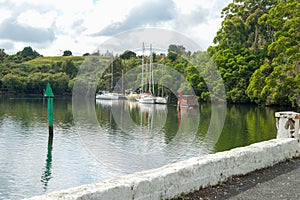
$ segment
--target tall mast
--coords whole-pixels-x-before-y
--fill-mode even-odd
[[[161,95],[163,98],[164,94],[164,86],[163,82],[164,78],[164,67],[165,63],[165,59],[164,57],[162,68],[162,79],[161,83],[162,87],[161,85],[162,89],[162,93]]]
[[[123,96],[125,92],[124,91],[124,76],[123,78],[124,74],[123,70],[124,72],[124,70],[122,68],[122,92]]]
[[[152,93],[154,96],[154,82],[153,67],[153,57],[152,48],[152,44],[150,44],[150,80],[152,87]],[[150,89],[151,91],[151,86]]]
[[[112,53],[112,57],[111,70],[111,89],[113,89],[113,72],[114,74],[113,67],[113,55]]]
[[[144,52],[145,50],[144,43],[143,41],[142,52],[142,72],[141,87],[141,93],[143,93],[144,79]]]

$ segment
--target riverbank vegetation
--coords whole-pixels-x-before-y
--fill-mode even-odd
[[[230,4],[222,11],[223,20],[222,25],[217,34],[214,41],[217,45],[208,49],[209,54],[214,57],[217,66],[224,80],[227,94],[227,99],[233,102],[254,102],[260,104],[274,105],[272,104],[299,106],[300,100],[300,3],[296,0],[267,0],[263,1],[245,0],[236,0]]]
[[[154,54],[153,61],[171,67],[181,73],[191,85],[200,100],[209,101],[212,95],[207,88],[207,83],[209,79],[212,62],[217,69],[224,82],[227,101],[235,103],[253,103],[265,105],[277,105],[300,106],[300,3],[296,0],[267,0],[263,1],[245,0],[234,0],[221,13],[223,20],[222,24],[214,39],[215,45],[210,47],[204,52],[191,52],[187,50],[180,44],[170,44],[167,54]],[[4,49],[0,49],[0,85],[1,93],[11,93],[42,94],[46,84],[50,82],[56,94],[71,94],[75,78],[82,64],[89,54],[87,53],[82,56],[72,56],[72,52],[68,50],[64,52],[63,56],[44,57],[30,47],[26,47],[15,55],[7,55]],[[129,50],[119,55],[115,55],[113,62],[113,80],[111,76],[111,64],[101,76],[97,84],[97,90],[103,90],[111,88],[111,80],[115,83],[121,79],[122,75],[141,64],[141,57]],[[223,89],[218,82],[214,87],[216,94]],[[160,81],[167,81],[173,79],[165,74]],[[187,86],[179,84],[179,89],[184,91]],[[156,91],[160,91],[161,85],[156,85]],[[165,92],[171,94],[166,87]],[[160,73],[157,69],[154,74]],[[93,56],[99,56],[96,52]]]

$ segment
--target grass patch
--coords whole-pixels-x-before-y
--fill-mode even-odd
[[[44,65],[51,64],[59,62],[65,62],[66,60],[70,60],[75,63],[76,62],[83,62],[85,58],[84,56],[49,56],[45,57],[40,57],[24,62],[24,64],[35,65]]]

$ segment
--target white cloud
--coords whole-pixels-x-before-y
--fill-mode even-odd
[[[154,0],[150,1],[144,0],[143,3],[138,5],[139,6],[134,6],[128,15],[124,20],[115,22],[106,27],[94,35],[114,35],[124,31],[127,31],[136,28],[146,27],[148,25],[154,26],[158,25],[162,22],[171,21],[174,17],[176,13],[175,10],[176,10],[174,2],[171,0],[163,0],[165,1],[158,0]]]
[[[0,24],[7,19],[11,17],[12,13],[11,11],[3,9],[0,9]]]
[[[50,28],[55,19],[55,18],[57,15],[58,14],[54,11],[52,11],[45,13],[39,13],[38,11],[34,10],[29,10],[20,14],[18,18],[17,19],[18,23],[25,24],[23,25],[28,25],[33,27],[42,28]]]
[[[25,46],[29,46],[36,47],[38,52],[44,55],[57,55],[62,50],[70,49],[74,54],[82,55],[87,52],[93,52],[99,43],[109,36],[128,30],[145,27],[157,27],[171,29],[186,35],[205,48],[212,44],[212,40],[220,26],[221,22],[220,15],[221,9],[228,4],[231,0],[222,1],[218,0],[206,1],[208,0],[189,0],[185,1],[179,0],[128,0],[124,1],[114,0],[80,0],[76,1],[70,0],[53,0],[49,1],[31,0],[14,0],[6,1],[0,0],[0,45],[13,43],[15,45],[6,45],[7,48],[15,47],[6,51],[8,52],[19,51]]]

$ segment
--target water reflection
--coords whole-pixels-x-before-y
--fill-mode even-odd
[[[44,171],[41,177],[41,183],[42,181],[44,191],[47,191],[48,183],[52,177],[52,171],[51,173],[52,163],[52,145],[49,145],[48,148],[46,161],[45,162],[46,164],[44,168]]]
[[[165,164],[184,159],[193,155],[202,155],[208,153],[204,149],[198,146],[195,149],[195,140],[197,133],[199,122],[199,108],[183,110],[177,114],[176,106],[172,106],[153,104],[140,104],[136,102],[107,100],[96,100],[96,113],[99,123],[98,133],[93,136],[93,141],[90,140],[90,134],[84,131],[80,134],[85,144],[98,159],[100,163],[110,164],[111,169],[124,173],[129,173],[161,166]],[[109,121],[110,128],[104,123]],[[180,114],[180,123],[176,120]],[[87,123],[87,120],[80,123],[82,124]],[[107,153],[110,157],[105,157]],[[81,130],[85,129],[81,126]]]
[[[210,119],[218,120],[217,116],[221,108],[214,106],[214,111],[210,104],[199,104],[198,110],[182,110],[178,112],[176,106],[168,105],[140,105],[134,102],[118,101],[99,102],[92,99],[85,99],[74,103],[69,99],[54,99],[54,148],[46,148],[48,136],[47,111],[47,103],[40,99],[0,99],[0,199],[20,199],[56,190],[102,181],[133,172],[157,167],[162,165],[196,156],[222,151],[257,142],[275,138],[276,130],[274,112],[282,109],[271,107],[267,108],[245,105],[228,105],[225,124],[220,136],[212,134],[220,127],[210,127]],[[212,131],[210,137],[206,136],[208,131]],[[217,142],[209,142],[217,137]]]

